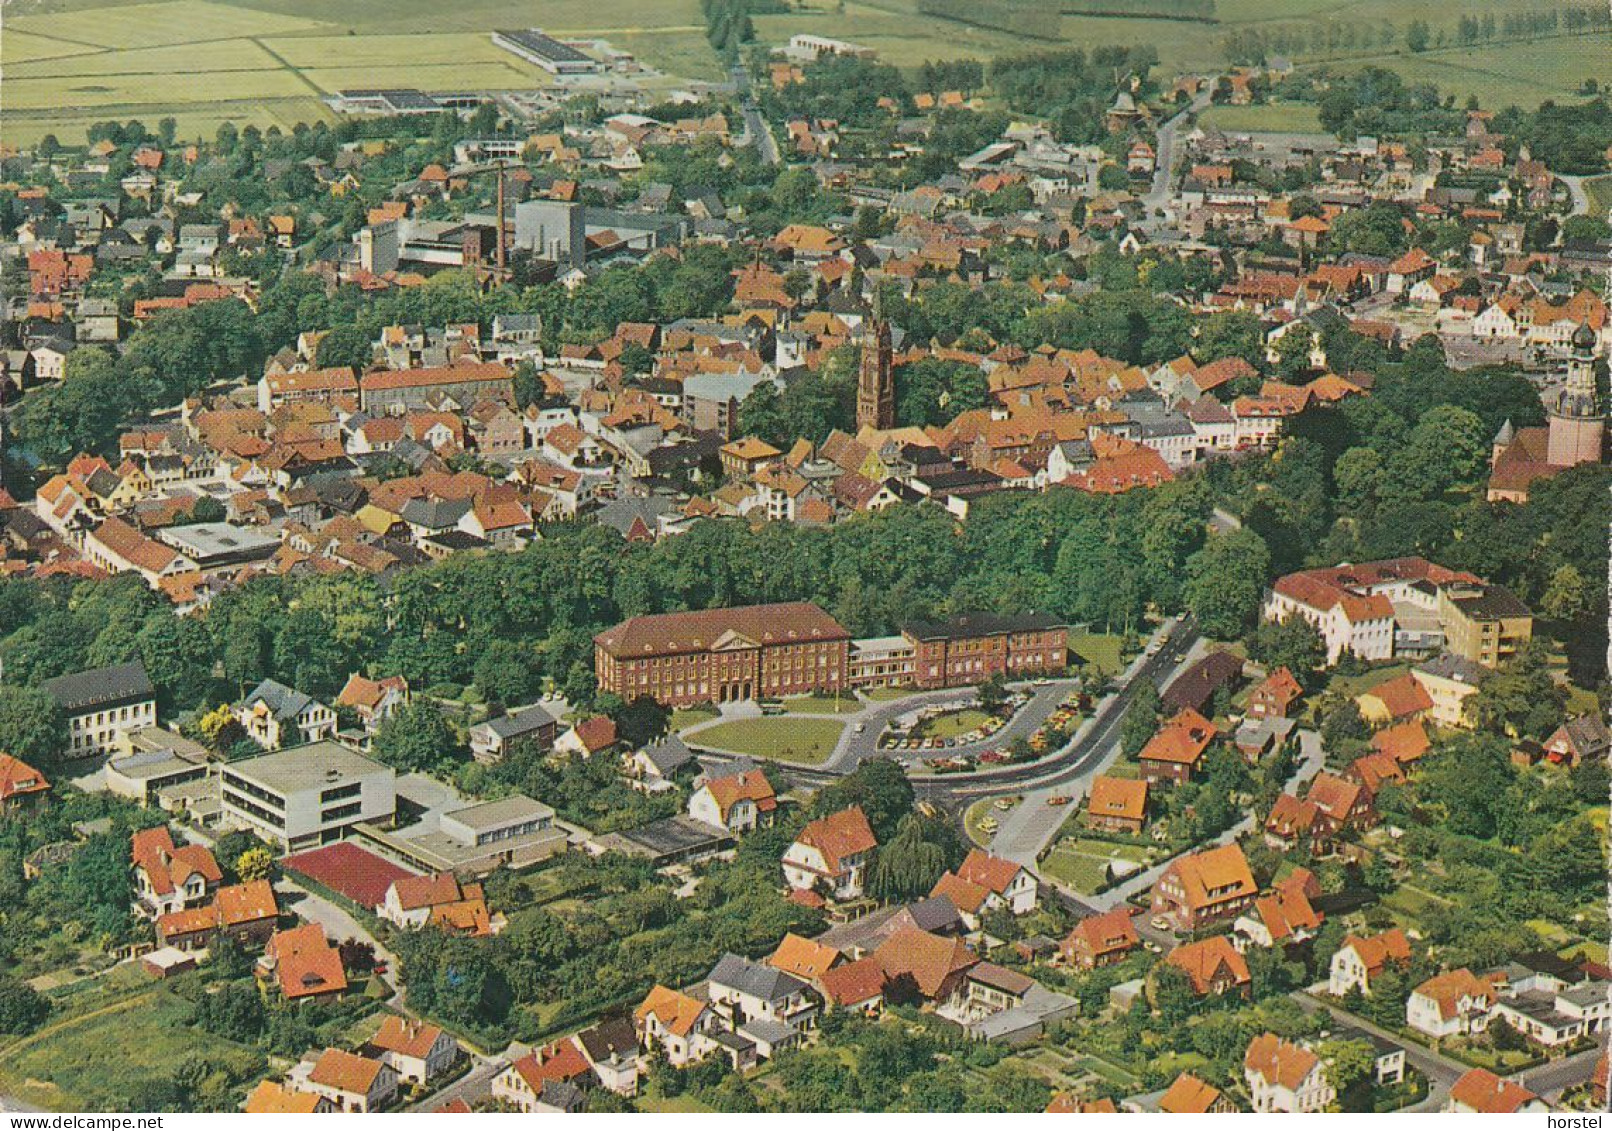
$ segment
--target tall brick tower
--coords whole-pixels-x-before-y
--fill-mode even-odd
[[[872,318],[869,339],[864,345],[860,362],[856,419],[859,433],[863,428],[886,430],[895,427],[895,414],[891,335],[888,323],[882,319],[876,305]]]

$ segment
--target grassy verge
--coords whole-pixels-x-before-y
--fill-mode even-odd
[[[966,833],[975,844],[984,847],[988,846],[994,834],[982,827],[982,822],[990,818],[1000,822],[1013,808],[1004,810],[996,808],[995,799],[985,798],[977,801],[969,806],[964,815],[964,825]]]
[[[1071,633],[1069,637],[1069,648],[1078,656],[1092,663],[1106,675],[1115,675],[1123,671],[1125,665],[1122,649],[1123,639],[1120,635],[1093,633]]]
[[[837,696],[806,696],[781,700],[781,707],[788,714],[819,715],[853,714],[863,709],[862,704],[851,695]]]
[[[719,724],[698,733],[693,739],[697,745],[719,750],[806,765],[819,765],[831,755],[845,725],[830,718],[795,716],[736,720]]]

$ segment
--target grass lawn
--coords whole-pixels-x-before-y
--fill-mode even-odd
[[[1107,864],[1113,860],[1126,860],[1140,862],[1146,859],[1146,851],[1138,847],[1078,837],[1064,838],[1042,864],[1042,870],[1052,877],[1070,885],[1082,894],[1095,894],[1104,883]]]
[[[954,738],[977,730],[985,724],[991,716],[982,711],[974,709],[961,709],[944,713],[922,722],[913,732],[914,736],[941,739]]]
[[[790,714],[817,715],[854,714],[863,709],[863,705],[851,695],[833,696],[813,696],[791,697],[780,701],[784,711]]]
[[[881,687],[867,690],[863,693],[868,700],[875,702],[889,702],[906,698],[917,693],[916,689],[904,687]]]
[[[672,711],[669,724],[671,731],[676,732],[696,724],[710,721],[719,717],[719,712],[712,708],[683,708]]]
[[[690,1095],[682,1095],[677,1097],[665,1098],[653,1098],[641,1096],[634,1101],[641,1111],[655,1113],[707,1113],[713,1110]]]
[[[1124,670],[1124,663],[1122,651],[1123,637],[1116,635],[1092,633],[1071,633],[1068,640],[1069,648],[1078,656],[1093,663],[1106,675],[1115,675]]]
[[[1591,214],[1605,219],[1608,213],[1612,211],[1612,175],[1592,178],[1584,182],[1583,186],[1589,199]]]
[[[239,1075],[255,1074],[265,1068],[263,1053],[192,1028],[188,1023],[193,1008],[168,985],[155,985],[134,993],[112,990],[106,994],[84,995],[70,1015],[54,1019],[33,1035],[0,1047],[0,1093],[49,1110],[123,1111],[135,1082],[168,1076],[185,1057],[195,1054],[226,1064]]]
[[[825,761],[833,751],[844,728],[843,724],[832,719],[801,716],[792,718],[768,717],[725,722],[697,733],[694,737],[695,744],[724,751],[809,765],[818,765]]]
[[[1405,926],[1421,927],[1422,918],[1429,907],[1441,902],[1446,902],[1439,897],[1409,884],[1404,884],[1381,900],[1383,906],[1393,913]]]
[[[1372,669],[1358,676],[1334,676],[1329,685],[1329,689],[1351,697],[1405,673],[1411,669],[1409,663],[1395,663]]]
[[[1200,116],[1200,124],[1207,126],[1211,124],[1227,132],[1266,132],[1305,133],[1322,132],[1316,105],[1307,103],[1269,103],[1271,104],[1242,106],[1220,105],[1211,106]]]

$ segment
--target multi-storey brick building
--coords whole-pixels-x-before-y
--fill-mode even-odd
[[[812,603],[798,602],[635,617],[595,636],[596,675],[600,689],[630,699],[647,694],[666,706],[684,706],[704,702],[718,703],[847,689],[850,634],[822,609]]]
[[[1003,615],[970,612],[941,622],[911,622],[902,631],[915,646],[914,684],[922,689],[978,684],[999,673],[1011,680],[1049,672],[1061,672],[1068,664],[1067,627],[1051,617],[1037,614]]]

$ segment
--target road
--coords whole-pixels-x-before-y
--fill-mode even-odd
[[[1407,1062],[1429,1080],[1430,1089],[1427,1098],[1407,1111],[1439,1111],[1444,1105],[1450,1086],[1469,1070],[1470,1066],[1438,1053],[1425,1046],[1382,1028],[1354,1014],[1323,1002],[1304,991],[1296,991],[1290,995],[1308,1013],[1324,1009],[1337,1023],[1362,1030],[1405,1049]]]
[[[1588,194],[1583,186],[1584,178],[1580,176],[1557,174],[1557,178],[1565,184],[1569,191],[1571,199],[1570,215],[1584,215],[1588,213],[1590,205]]]
[[[1156,133],[1155,151],[1156,165],[1153,184],[1149,192],[1140,200],[1144,207],[1144,224],[1158,211],[1162,211],[1169,200],[1175,154],[1176,135],[1188,115],[1198,113],[1209,106],[1213,87],[1207,87],[1185,109],[1160,125]]]
[[[473,1106],[476,1102],[489,1096],[493,1079],[510,1063],[511,1057],[507,1054],[490,1057],[475,1056],[476,1063],[467,1074],[407,1109],[410,1113],[426,1113],[433,1112],[456,1099],[461,1099],[467,1104]]]
[[[1601,1052],[1601,1048],[1597,1047],[1519,1074],[1515,1078],[1526,1087],[1548,1101],[1554,1101],[1566,1089],[1588,1082]]]
[[[775,165],[781,164],[781,157],[775,140],[751,92],[749,74],[742,65],[736,63],[729,70],[736,91],[740,97],[745,125],[746,140],[754,144],[764,164]]]

